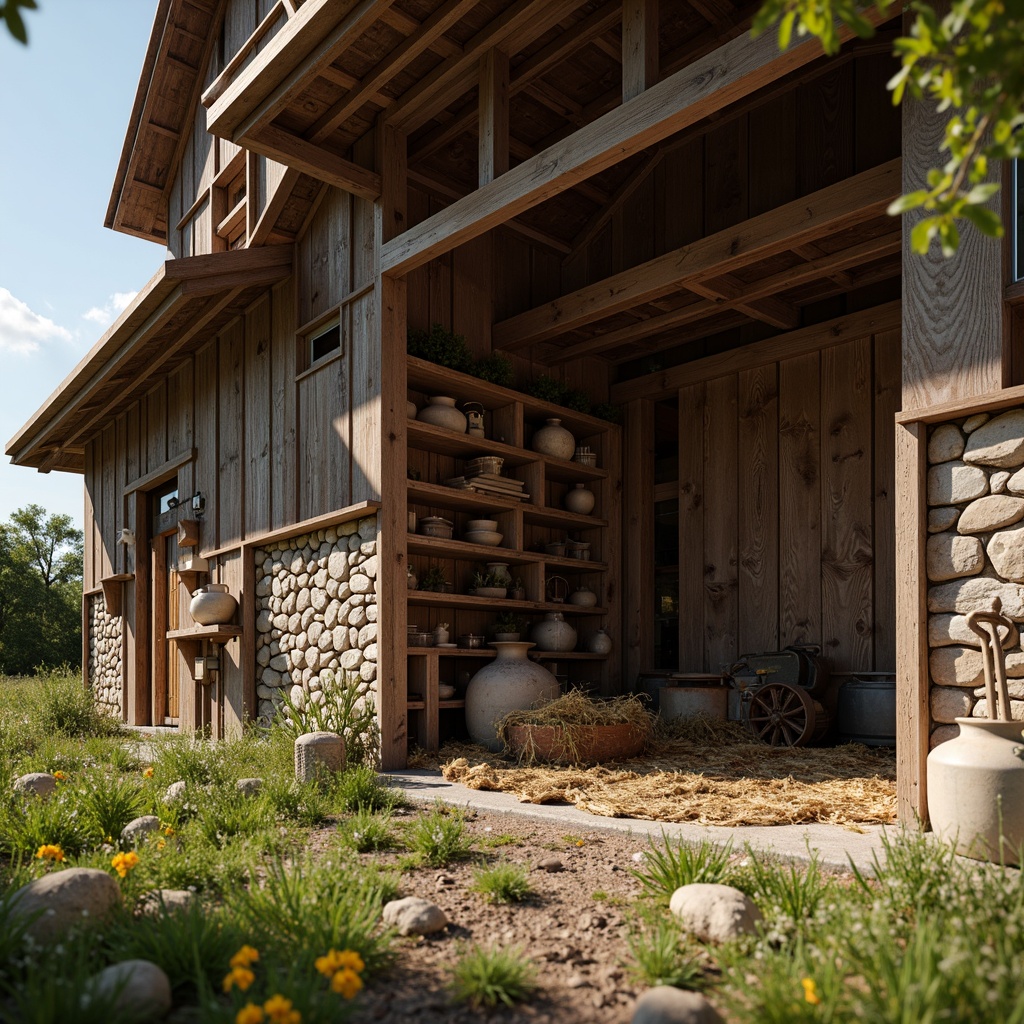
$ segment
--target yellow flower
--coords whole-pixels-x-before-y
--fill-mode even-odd
[[[813,1005],[818,1005],[821,1001],[816,989],[816,985],[813,979],[806,977],[801,980],[804,992],[805,1001]]]
[[[129,871],[135,868],[139,862],[139,856],[133,851],[126,853],[118,853],[112,859],[111,864],[122,879],[126,877]]]
[[[353,968],[345,967],[335,973],[331,980],[331,990],[348,1000],[353,999],[363,986],[363,982]]]
[[[253,963],[259,961],[260,957],[258,950],[246,944],[245,944],[231,958],[229,962],[232,968],[239,967],[249,967]]]
[[[576,843],[577,848],[578,847],[582,847],[585,845],[585,841],[583,839],[579,839]]]
[[[152,778],[154,775],[154,768],[151,766],[146,767],[143,772],[144,777],[148,778]]]
[[[162,851],[166,846],[166,841],[162,839],[157,842],[156,847],[158,851]]]
[[[263,1008],[267,1015],[268,1020],[276,1024],[301,1024],[301,1012],[292,1009],[292,1001],[279,994],[275,994],[263,1004]]]
[[[265,1018],[263,1011],[260,1007],[252,1003],[248,1003],[236,1013],[235,1024],[262,1024]]]
[[[51,860],[57,862],[61,862],[65,860],[63,850],[59,845],[51,844],[45,844],[40,846],[35,855],[37,859]]]
[[[66,781],[67,775],[62,771],[58,770],[53,772],[53,776],[56,780],[61,781]]]
[[[224,978],[222,984],[224,993],[230,992],[233,986],[244,992],[251,986],[255,979],[255,973],[243,966],[233,966],[231,971]]]
[[[168,824],[163,827],[163,833],[167,836],[171,836],[175,834],[175,831],[172,825]]]
[[[342,968],[348,968],[357,973],[365,970],[365,964],[362,958],[356,951],[346,949],[340,952],[332,948],[327,954],[316,959],[315,964],[317,971],[329,978]]]

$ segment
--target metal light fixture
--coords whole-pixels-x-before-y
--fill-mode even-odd
[[[193,513],[197,519],[201,519],[205,511],[206,505],[205,499],[201,492],[197,491],[191,498],[191,508]]]

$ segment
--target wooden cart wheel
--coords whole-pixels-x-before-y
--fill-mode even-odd
[[[748,726],[756,739],[774,746],[801,746],[811,739],[815,730],[816,708],[811,698],[803,688],[783,683],[767,683],[753,691],[748,708]]]

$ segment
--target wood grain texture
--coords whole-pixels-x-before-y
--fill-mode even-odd
[[[738,587],[739,607],[743,610],[739,620],[738,647],[741,652],[778,649],[779,629],[779,552],[778,548],[779,490],[778,476],[779,412],[777,369],[774,365],[741,372],[738,376]]]
[[[705,385],[700,384],[680,389],[678,396],[679,419],[678,448],[679,626],[679,670],[687,672],[701,672],[705,671],[703,629],[705,596],[704,587],[704,532],[705,502],[704,498],[705,452],[704,419]]]
[[[479,76],[478,183],[481,187],[509,170],[509,61],[507,53],[495,48],[488,51],[480,60]]]
[[[624,424],[625,443],[624,458],[624,499],[623,520],[626,534],[630,539],[630,556],[626,563],[625,589],[626,593],[624,622],[625,672],[627,683],[632,686],[642,672],[650,668],[649,660],[654,642],[653,618],[651,610],[654,587],[654,525],[649,495],[653,492],[654,470],[654,412],[652,403],[639,399],[626,406]]]
[[[874,651],[875,671],[895,672],[896,663],[896,576],[892,569],[896,565],[895,468],[895,414],[899,411],[901,391],[901,337],[898,331],[879,333],[873,338],[874,370],[874,542],[875,561],[874,590],[875,610]]]
[[[217,499],[215,513],[218,525],[217,543],[221,547],[241,540],[244,515],[243,467],[242,463],[244,391],[244,324],[236,319],[222,334],[219,341],[219,359],[217,401]]]
[[[269,293],[246,312],[245,320],[245,344],[244,371],[245,375],[244,430],[245,490],[243,535],[247,537],[270,529],[271,507],[271,479],[270,475],[271,421],[271,303]]]
[[[659,6],[657,0],[622,0],[622,98],[624,103],[633,99],[657,82],[659,70],[659,49],[658,45],[659,23]]]

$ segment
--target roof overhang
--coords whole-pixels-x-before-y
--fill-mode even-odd
[[[286,278],[292,272],[293,246],[285,245],[241,250],[167,261],[98,342],[5,448],[13,463],[40,469],[83,473],[85,444],[96,431],[131,405],[157,381],[171,374],[193,351],[215,335],[270,286]]]

